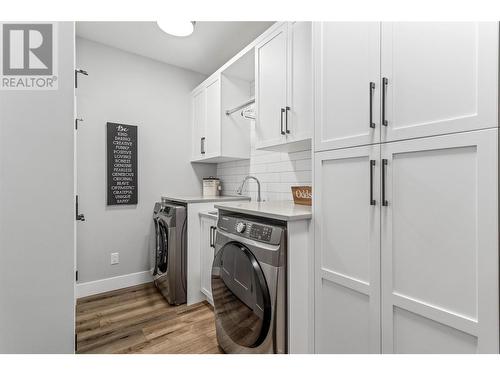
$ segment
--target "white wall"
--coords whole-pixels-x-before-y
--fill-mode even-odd
[[[74,200],[73,130],[74,72],[74,25],[70,22],[61,22],[58,28],[59,89],[54,91],[0,91],[0,353],[72,353],[74,348]]]
[[[291,191],[291,186],[306,185],[312,186],[312,177],[311,172],[312,168],[311,155],[311,150],[289,153],[283,153],[272,151],[265,151],[255,150],[255,126],[254,121],[249,121],[249,127],[251,127],[251,158],[247,160],[226,162],[217,164],[217,176],[221,179],[223,190],[223,194],[234,195],[236,190],[240,185],[245,176],[252,175],[258,178],[261,184],[261,191],[262,199],[267,200],[294,200]],[[257,196],[257,184],[252,180],[247,182],[243,194],[251,196],[254,200]]]
[[[149,270],[149,248],[152,244],[152,215],[154,203],[160,200],[161,194],[201,194],[201,177],[215,174],[215,165],[191,165],[189,161],[191,150],[190,91],[204,79],[203,75],[168,65],[84,39],[77,37],[76,46],[77,67],[89,71],[89,76],[80,79],[77,91],[77,115],[85,119],[78,129],[78,188],[80,211],[85,214],[86,221],[78,224],[77,266],[81,283]],[[137,206],[106,206],[106,125],[108,121],[138,126],[138,186],[139,202]],[[110,265],[111,252],[120,252],[120,265]]]

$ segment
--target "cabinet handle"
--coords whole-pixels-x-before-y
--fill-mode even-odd
[[[284,130],[283,129],[283,115],[285,111],[285,109],[283,108],[281,108],[280,119],[280,130],[282,135],[285,135],[286,134]]]
[[[376,206],[376,200],[373,199],[373,170],[375,166],[375,160],[370,160],[370,205]]]
[[[200,150],[201,154],[205,154],[205,137],[201,137],[200,144]]]
[[[210,247],[215,248],[215,243],[216,227],[212,226],[210,228]]]
[[[375,128],[375,124],[373,121],[373,96],[375,87],[375,83],[374,82],[370,82],[369,87],[369,118],[370,128]]]
[[[388,202],[386,199],[385,189],[386,181],[385,182],[386,176],[386,167],[388,163],[388,159],[382,159],[382,206],[388,206]]]
[[[287,134],[290,134],[290,132],[288,128],[288,112],[290,111],[290,107],[288,106],[286,106],[285,109],[286,109],[285,112],[285,130]]]
[[[387,126],[388,126],[388,122],[386,118],[386,90],[387,92],[388,79],[385,77],[383,77],[382,82],[383,85],[382,90],[382,125]]]

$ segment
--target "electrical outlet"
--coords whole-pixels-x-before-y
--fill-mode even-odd
[[[119,253],[117,252],[115,253],[111,253],[111,265],[119,264]]]

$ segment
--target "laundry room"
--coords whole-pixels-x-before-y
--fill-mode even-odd
[[[238,358],[242,373],[252,370],[251,361],[284,361],[287,371],[296,363],[321,372],[342,354],[355,354],[346,366],[359,366],[359,372],[369,372],[373,356],[388,364],[408,357],[381,354],[438,354],[450,366],[449,354],[494,354],[500,359],[499,152],[500,22],[483,17],[407,19],[396,14],[391,20],[378,14],[331,20],[320,7],[317,14],[202,17],[191,12],[173,19],[164,17],[166,4],[156,16],[46,17],[35,21],[0,21],[0,367],[16,357],[8,354],[63,354],[62,361],[135,361],[189,358],[203,367],[206,357],[223,366]]]
[[[260,150],[255,127],[255,65],[257,40],[277,29],[283,37],[288,23],[258,22],[190,22],[191,34],[183,37],[164,30],[160,22],[77,22],[75,26],[76,74],[76,188],[78,197],[76,263],[78,278],[76,286],[76,353],[222,353],[288,353],[287,324],[303,318],[311,319],[298,298],[307,297],[307,282],[296,291],[304,296],[287,296],[287,274],[293,271],[288,265],[308,264],[307,252],[297,257],[288,257],[284,242],[295,235],[293,246],[309,247],[306,239],[311,213],[307,192],[311,184],[311,142],[309,133],[298,127],[292,143],[273,145],[274,151]],[[260,261],[259,256],[267,257],[259,247],[252,251],[222,242],[224,238],[218,226],[229,232],[228,243],[241,233],[251,242],[258,238],[282,253],[269,264]],[[193,46],[219,43],[213,35],[238,35],[227,47],[228,61],[222,60],[224,54],[212,55],[206,53],[203,60],[192,59]],[[174,341],[193,327],[183,317],[185,306],[201,319],[195,322],[205,328],[181,345]],[[304,41],[311,38],[312,22],[297,23],[296,36]],[[312,84],[308,81],[302,96],[309,102],[301,116],[312,118]],[[310,343],[301,323],[298,332],[296,350],[307,352]],[[294,205],[291,186],[303,186],[306,205]],[[238,326],[246,330],[252,315],[254,334],[233,343]],[[224,264],[234,263],[231,287],[227,278],[218,280]],[[310,54],[299,54],[305,75],[311,74]],[[287,306],[297,306],[297,314],[288,320]],[[161,331],[175,323],[182,326],[177,332]],[[220,316],[219,339],[216,334],[214,314]],[[296,277],[311,275],[299,265]],[[167,320],[164,315],[175,311],[179,315]],[[144,37],[150,41],[148,49],[140,42]],[[233,205],[221,211],[217,204]],[[229,313],[225,309],[236,309],[240,314]],[[181,43],[183,48],[168,48]],[[311,48],[310,42],[299,48]],[[234,338],[225,338],[227,330]],[[297,228],[287,235],[287,228]]]

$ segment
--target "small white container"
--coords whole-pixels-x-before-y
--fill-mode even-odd
[[[220,179],[215,177],[209,177],[207,178],[203,178],[203,195],[204,197],[208,197],[219,196],[221,190]]]

